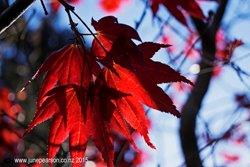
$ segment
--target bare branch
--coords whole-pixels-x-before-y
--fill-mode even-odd
[[[3,11],[0,15],[0,34],[1,34],[11,25],[16,21],[35,0],[16,0],[12,5]]]
[[[202,166],[202,161],[200,157],[196,134],[195,135],[196,125],[196,119],[202,105],[203,100],[207,92],[212,78],[213,70],[212,70],[204,74],[199,73],[194,87],[186,102],[183,107],[182,112],[181,122],[180,129],[180,134],[181,144],[185,159],[186,165],[188,167],[198,167]],[[206,23],[200,20],[193,18],[192,19],[199,34],[201,39],[202,49],[202,56],[201,60],[199,64],[202,72],[205,69],[209,68],[214,69],[214,63],[208,63],[208,59],[210,62],[214,62],[215,58],[216,46],[215,36],[218,29],[221,23],[226,7],[228,3],[228,0],[222,0],[218,8],[214,18],[211,24]],[[191,153],[193,156],[190,158]]]
[[[221,0],[220,3],[219,7],[218,7],[217,11],[214,16],[213,19],[212,25],[211,26],[211,30],[213,30],[213,33],[216,33],[218,29],[219,28],[224,14],[228,3],[228,0]]]

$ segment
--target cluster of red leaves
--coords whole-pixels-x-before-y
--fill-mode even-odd
[[[188,26],[185,15],[184,11],[188,13],[191,16],[200,19],[205,19],[205,17],[199,5],[196,1],[197,0],[178,0],[174,1],[168,0],[151,0],[151,9],[154,15],[156,14],[158,10],[160,5],[163,5],[177,20],[181,23],[186,26]]]
[[[149,121],[145,114],[143,105],[162,111],[167,112],[179,117],[180,115],[169,96],[156,84],[174,82],[185,82],[192,85],[192,83],[167,65],[150,60],[159,49],[169,47],[167,45],[149,42],[142,43],[138,45],[133,42],[133,40],[141,41],[139,36],[136,30],[129,26],[119,23],[115,17],[109,16],[103,18],[98,21],[92,20],[92,24],[98,34],[93,41],[91,51],[87,51],[84,47],[76,44],[71,44],[52,54],[48,58],[38,70],[32,79],[45,75],[38,97],[37,104],[37,110],[34,118],[26,132],[31,130],[38,124],[52,118],[52,120],[49,137],[48,152],[49,158],[53,158],[57,153],[62,143],[69,137],[69,147],[71,158],[83,157],[88,141],[93,140],[96,146],[101,153],[104,160],[109,166],[113,166],[114,154],[114,144],[113,133],[115,132],[121,135],[127,140],[136,148],[132,136],[132,132],[134,131],[142,135],[149,146],[155,148],[151,142],[148,135]],[[81,164],[72,164],[75,166],[81,166]]]
[[[0,157],[3,158],[8,154],[12,154],[13,155],[17,153],[16,147],[18,143],[20,140],[20,131],[15,127],[15,123],[14,119],[16,119],[18,114],[21,110],[21,107],[18,105],[13,103],[12,99],[11,99],[14,95],[6,88],[0,88]]]

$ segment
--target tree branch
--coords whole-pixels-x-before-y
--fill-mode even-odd
[[[16,0],[12,5],[3,11],[0,15],[0,34],[4,32],[7,28],[15,22],[25,11],[35,0]]]
[[[217,11],[214,16],[213,18],[213,22],[211,26],[211,30],[215,31],[212,33],[216,33],[219,27],[220,27],[221,21],[225,12],[227,6],[228,0],[221,0],[220,3],[219,7],[218,7]]]
[[[183,107],[182,112],[181,122],[180,129],[180,136],[181,144],[186,164],[187,167],[198,167],[203,166],[202,161],[199,154],[199,150],[197,142],[197,138],[195,133],[196,127],[196,119],[202,105],[202,102],[208,90],[213,73],[213,69],[211,71],[204,74],[200,73],[197,78],[195,85],[192,91]],[[221,23],[226,7],[228,3],[228,0],[221,0],[219,6],[215,15],[215,17],[210,25],[194,18],[192,19],[199,34],[201,38],[202,50],[201,60],[199,64],[201,71],[208,68],[214,69],[213,61],[215,60],[216,44],[215,36],[218,29]],[[213,62],[208,64],[208,61]]]

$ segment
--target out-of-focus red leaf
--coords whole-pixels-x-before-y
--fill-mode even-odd
[[[120,7],[122,3],[122,0],[100,0],[99,4],[102,9],[107,12],[112,12],[117,11]]]
[[[222,152],[224,153],[221,153],[222,157],[226,163],[227,164],[237,163],[240,159],[240,156],[239,155],[226,152]]]
[[[160,5],[163,5],[177,20],[183,24],[183,25],[188,26],[187,23],[183,10],[185,10],[190,16],[195,17],[199,19],[204,19],[205,17],[199,5],[196,1],[196,0],[177,1],[161,0],[151,0],[151,8],[154,15],[156,14],[158,10]]]
[[[11,98],[15,98],[15,95],[12,93],[6,88],[0,88],[0,112],[2,112],[7,115],[11,117],[11,118],[15,118],[18,113],[22,110],[20,105],[16,104],[13,103]]]
[[[221,74],[223,69],[222,68],[222,67],[218,65],[214,67],[213,72],[213,77],[217,77]]]

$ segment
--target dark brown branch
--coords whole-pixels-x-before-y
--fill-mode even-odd
[[[184,106],[182,110],[182,113],[180,129],[180,137],[182,149],[184,154],[185,162],[187,167],[198,167],[203,166],[202,161],[199,154],[199,149],[195,132],[196,128],[196,124],[197,116],[199,112],[202,105],[203,100],[209,88],[209,87],[213,72],[213,70],[206,73],[200,73],[197,78],[195,85]],[[205,69],[209,68],[213,69],[214,67],[213,63],[208,63],[209,59],[209,62],[214,62],[215,58],[216,46],[215,36],[217,31],[220,26],[226,7],[228,3],[228,0],[222,0],[219,6],[215,15],[216,18],[213,19],[211,25],[208,24],[200,20],[192,19],[199,34],[201,39],[202,49],[202,57],[200,63],[199,63],[201,71]]]
[[[18,19],[23,13],[35,0],[16,0],[12,5],[3,11],[0,15],[0,34],[5,31],[8,27]]]
[[[215,31],[212,33],[216,33],[218,29],[220,26],[221,21],[225,12],[227,5],[223,5],[228,3],[228,0],[221,0],[221,1],[216,13],[215,14],[213,18],[213,21],[211,26],[211,30]]]

